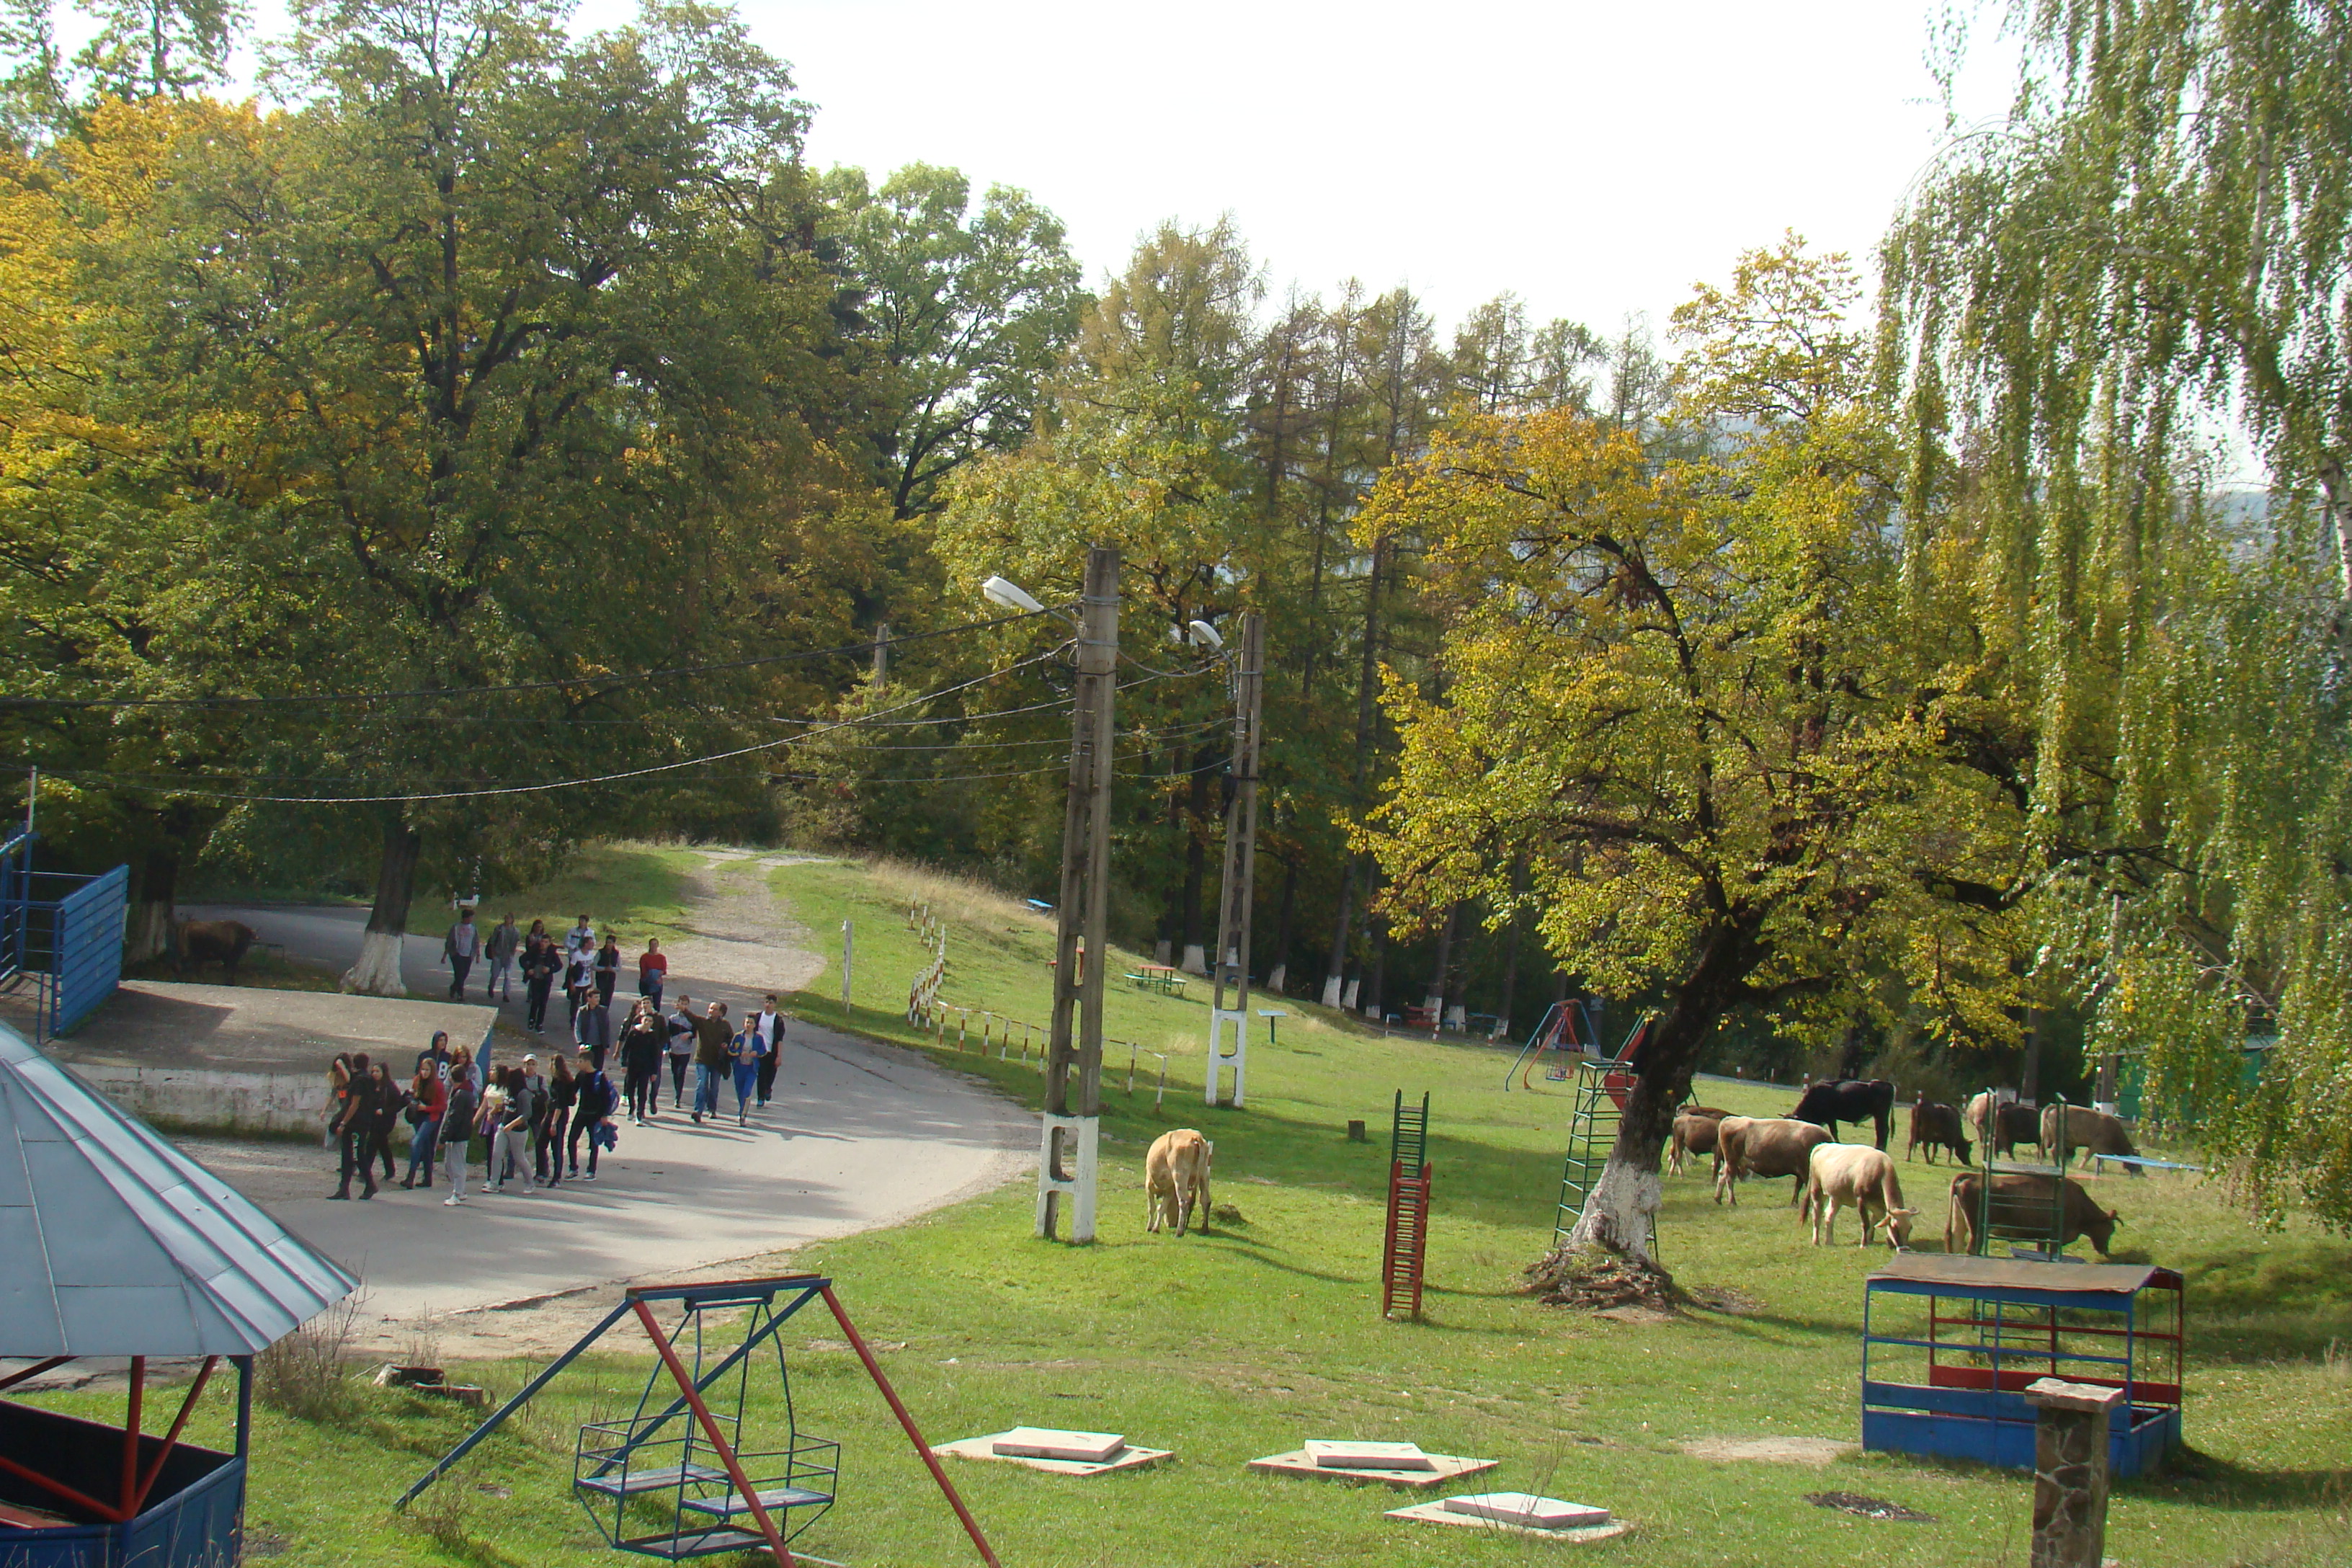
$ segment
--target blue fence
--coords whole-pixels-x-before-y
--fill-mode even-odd
[[[19,984],[29,976],[37,987],[34,1034],[37,1041],[75,1027],[119,987],[129,878],[126,866],[95,877],[36,871],[31,864],[35,836],[21,832],[0,846],[0,984]]]

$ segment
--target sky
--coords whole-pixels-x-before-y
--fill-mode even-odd
[[[1202,226],[1229,213],[1264,269],[1272,302],[1291,288],[1328,293],[1352,276],[1374,289],[1407,283],[1444,322],[1508,289],[1539,319],[1563,314],[1605,331],[1643,311],[1658,326],[1697,280],[1723,279],[1739,251],[1773,243],[1787,228],[1864,263],[1906,191],[1943,142],[1945,116],[1926,54],[1946,0],[1678,0],[1674,4],[1428,0],[1413,5],[1195,0],[1190,5],[1076,4],[1064,0],[750,0],[740,8],[761,43],[789,61],[814,112],[810,161],[885,171],[916,160],[958,166],[975,183],[1023,186],[1061,216],[1093,280],[1120,267],[1139,235],[1166,218]],[[590,0],[580,19],[592,26],[625,18],[624,0]]]
[[[1099,285],[1163,219],[1202,227],[1229,215],[1263,269],[1270,306],[1292,290],[1329,294],[1352,277],[1372,290],[1409,285],[1444,324],[1507,289],[1539,321],[1562,315],[1610,332],[1638,313],[1658,330],[1696,281],[1723,279],[1738,255],[1796,229],[1818,250],[1844,250],[1863,268],[1905,195],[1945,142],[1947,117],[1927,55],[1948,14],[1973,16],[1983,0],[1428,0],[1403,5],[1385,0],[1194,0],[1184,5],[1040,0],[739,0],[757,41],[788,62],[814,114],[806,151],[814,165],[858,164],[876,175],[917,160],[961,168],[974,184],[1024,187],[1066,221],[1073,250]],[[1986,16],[1958,95],[1964,121],[1996,113],[2006,99],[2008,64]],[[635,0],[581,0],[574,25],[584,30],[626,22]],[[284,0],[260,0],[253,8],[262,35],[285,27]]]

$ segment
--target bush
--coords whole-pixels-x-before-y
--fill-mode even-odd
[[[331,1421],[348,1413],[354,1400],[348,1381],[347,1352],[355,1330],[361,1302],[356,1295],[321,1313],[264,1350],[255,1363],[255,1394],[264,1405],[291,1416],[315,1422]]]

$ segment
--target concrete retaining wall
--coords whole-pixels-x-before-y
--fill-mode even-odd
[[[69,1069],[121,1108],[139,1117],[205,1131],[298,1133],[318,1137],[325,1121],[327,1092],[322,1075],[245,1073],[187,1068],[140,1068],[91,1063],[72,1063]]]

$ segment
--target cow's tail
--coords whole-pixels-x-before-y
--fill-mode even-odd
[[[1949,1188],[1947,1223],[1944,1239],[1946,1254],[1953,1254],[1959,1250],[1958,1230],[1964,1219],[1960,1179],[1955,1178]]]

